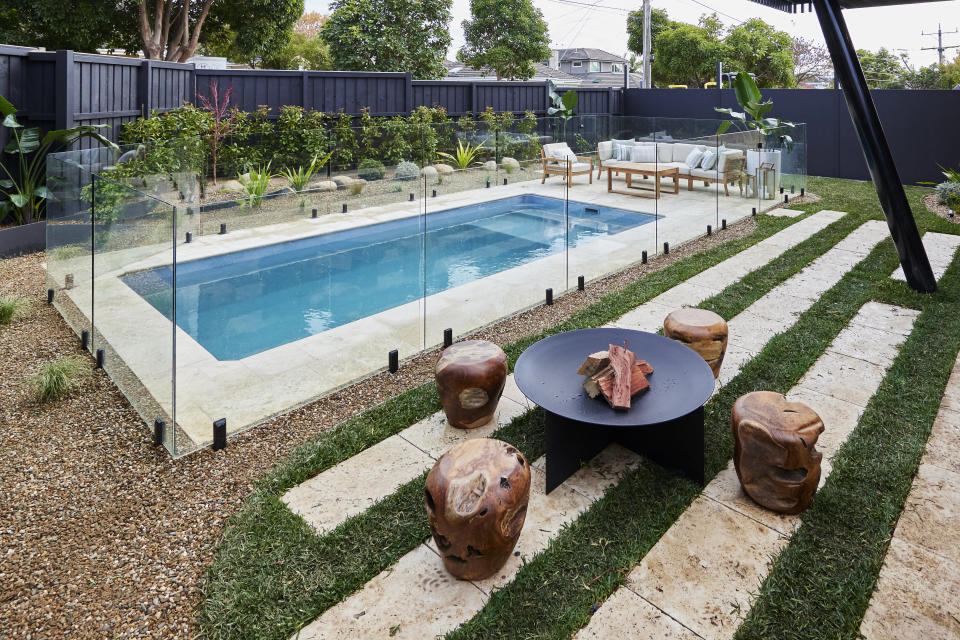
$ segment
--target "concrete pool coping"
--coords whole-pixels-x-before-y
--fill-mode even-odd
[[[189,451],[212,441],[212,421],[226,417],[228,432],[233,434],[386,368],[388,350],[398,349],[402,360],[442,343],[442,329],[450,327],[461,336],[543,302],[545,288],[553,287],[555,297],[575,286],[578,274],[590,282],[639,262],[642,249],[654,256],[664,240],[676,245],[704,234],[707,226],[723,216],[731,223],[749,215],[758,200],[720,195],[719,201],[727,206],[718,214],[716,187],[666,195],[658,202],[618,195],[575,181],[568,195],[571,201],[657,215],[655,221],[489,276],[239,360],[221,362],[119,279],[122,275],[170,264],[173,252],[170,245],[124,249],[97,256],[95,279],[77,283],[65,293],[90,318],[91,285],[96,285],[95,336],[106,343],[156,403],[171,415],[176,387],[176,424],[192,441],[176,448]],[[310,217],[217,235],[199,236],[191,243],[177,245],[178,263],[424,214],[421,201],[379,205],[344,214],[329,214],[315,220]],[[456,207],[527,194],[564,197],[566,189],[557,179],[544,185],[534,180],[489,189],[478,189],[428,198],[426,216]],[[154,406],[147,402],[131,402],[136,406]]]

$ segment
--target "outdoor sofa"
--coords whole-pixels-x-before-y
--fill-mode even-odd
[[[687,189],[692,191],[694,181],[702,181],[707,185],[714,183],[723,183],[725,194],[729,196],[729,184],[738,183],[742,196],[745,176],[746,157],[743,150],[723,147],[709,147],[700,144],[677,142],[659,142],[612,139],[598,143],[597,156],[599,162],[598,179],[604,170],[625,162],[654,163],[661,167],[677,167],[679,172],[678,179],[687,179]],[[707,151],[712,151],[715,155],[714,160],[707,165],[711,168],[703,168],[703,160]],[[699,156],[692,153],[698,150]]]

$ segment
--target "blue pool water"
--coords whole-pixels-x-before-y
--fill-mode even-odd
[[[426,219],[426,240],[424,244],[424,217],[414,217],[177,264],[177,325],[219,360],[237,360],[300,339],[469,282],[563,251],[566,243],[563,200],[540,196],[523,195],[432,213]],[[571,247],[652,222],[653,215],[569,202],[569,242]],[[165,315],[171,317],[171,267],[164,267],[123,276],[124,282]],[[424,250],[426,254],[425,287],[423,263]]]

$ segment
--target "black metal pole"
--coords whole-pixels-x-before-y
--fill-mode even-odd
[[[858,137],[908,283],[916,290],[925,293],[934,293],[938,288],[932,271],[881,124],[841,11],[839,0],[814,0],[814,4],[835,69],[835,73],[845,97],[852,121]]]

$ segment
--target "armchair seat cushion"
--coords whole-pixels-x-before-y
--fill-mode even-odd
[[[592,169],[591,164],[580,162],[575,162],[570,165],[571,173],[591,171]],[[559,172],[565,172],[567,169],[567,162],[554,162],[550,161],[546,164],[549,170]]]

